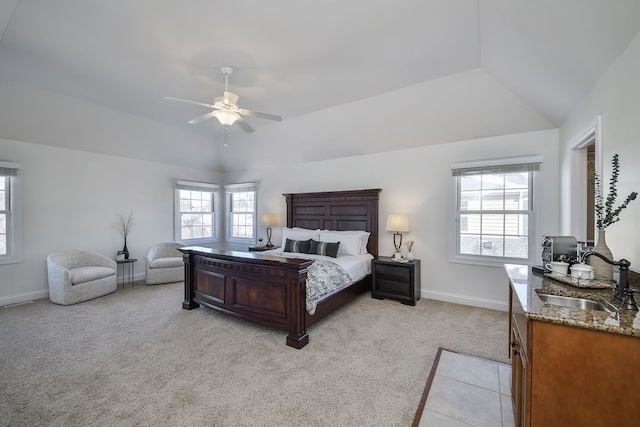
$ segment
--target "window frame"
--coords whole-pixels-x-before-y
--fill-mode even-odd
[[[477,161],[455,163],[451,165],[452,175],[451,179],[449,227],[450,234],[449,243],[449,262],[486,266],[501,267],[506,263],[534,265],[535,253],[538,224],[539,188],[539,170],[543,160],[541,155],[520,157],[492,159]],[[470,212],[459,210],[460,194],[460,176],[462,171],[467,172],[492,171],[499,173],[528,172],[529,200],[529,210],[513,210],[509,209],[493,210],[478,210],[486,214],[524,214],[528,216],[528,239],[527,258],[518,258],[512,257],[464,254],[460,254],[460,214]]]
[[[219,228],[220,223],[218,210],[219,205],[219,185],[210,183],[185,181],[176,181],[174,196],[174,216],[175,220],[174,229],[174,237],[175,241],[191,246],[200,245],[200,246],[218,242],[219,238]],[[184,239],[182,237],[182,215],[185,213],[180,210],[180,190],[195,191],[206,193],[211,193],[212,237]]]
[[[254,183],[241,183],[239,184],[233,184],[225,185],[225,193],[226,231],[226,241],[230,243],[251,244],[256,244],[257,228],[257,185]],[[233,211],[232,194],[235,193],[243,193],[241,192],[253,193],[253,212],[251,212],[252,224],[252,233],[251,237],[241,237],[233,236],[233,220],[232,222]]]
[[[22,194],[21,183],[20,164],[6,161],[0,161],[0,177],[4,177],[8,183],[6,189],[8,198],[7,209],[0,209],[0,211],[7,213],[6,222],[6,238],[7,254],[0,254],[0,265],[7,264],[22,262]]]

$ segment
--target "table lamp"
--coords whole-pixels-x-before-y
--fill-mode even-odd
[[[387,220],[386,231],[394,231],[394,240],[395,252],[400,252],[402,243],[402,236],[401,232],[407,232],[410,230],[409,225],[409,219],[407,215],[401,214],[389,214]]]
[[[272,228],[270,227],[277,226],[277,215],[275,214],[263,214],[261,218],[261,223],[262,225],[267,227],[267,238],[268,240],[266,244],[266,247],[271,247],[275,246],[271,243]]]

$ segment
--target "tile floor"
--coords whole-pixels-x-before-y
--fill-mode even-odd
[[[419,425],[421,427],[461,427],[466,426],[485,427],[514,426],[514,420],[510,392],[510,383],[511,369],[509,365],[442,350],[440,358]]]

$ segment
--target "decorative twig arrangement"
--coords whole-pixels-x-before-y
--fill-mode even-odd
[[[127,214],[121,211],[117,210],[116,209],[117,221],[112,224],[113,228],[114,228],[126,239],[131,230],[135,224],[133,217],[133,209]]]
[[[405,242],[405,244],[409,252],[411,252],[414,242],[413,240],[409,240]]]
[[[636,199],[638,192],[632,192],[621,205],[614,210],[613,208],[617,195],[617,185],[619,173],[619,161],[618,154],[614,154],[612,161],[612,174],[609,187],[609,194],[603,205],[604,198],[602,188],[602,183],[597,171],[595,171],[593,180],[595,188],[595,207],[597,219],[597,229],[604,230],[609,226],[618,221],[621,212],[631,201]]]

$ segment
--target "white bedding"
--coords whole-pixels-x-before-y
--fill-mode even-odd
[[[371,265],[370,261],[374,258],[370,253],[355,255],[347,255],[339,256],[336,258],[326,256],[300,253],[285,252],[280,248],[262,252],[262,254],[266,254],[276,256],[281,256],[289,258],[308,259],[322,261],[329,261],[340,265],[350,277],[353,283],[371,273]]]
[[[262,252],[265,254],[290,258],[310,259],[315,261],[309,269],[309,273],[306,286],[306,309],[309,314],[314,315],[317,304],[323,296],[357,281],[371,273],[371,260],[374,257],[370,254],[349,255],[339,256],[336,258],[320,255],[316,255],[300,253],[284,252],[279,249]]]

